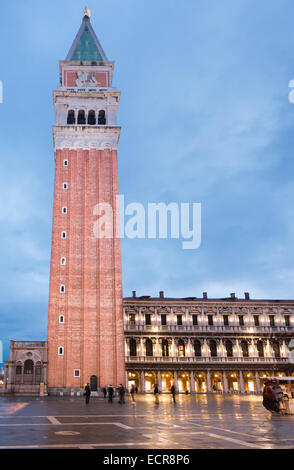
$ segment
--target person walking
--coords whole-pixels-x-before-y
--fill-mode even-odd
[[[107,392],[106,387],[103,387],[102,390],[104,400],[105,399],[107,395]]]
[[[112,384],[108,385],[108,402],[111,402],[112,404],[112,400],[114,391],[112,385],[110,385]]]
[[[90,399],[91,391],[89,383],[87,383],[85,387],[85,389],[84,394],[86,398],[85,399],[85,403],[88,404],[89,404]]]
[[[157,384],[155,384],[154,389],[155,400],[155,404],[159,404],[159,390]]]
[[[171,388],[171,392],[174,405],[176,402],[175,397],[176,393],[176,389],[174,383]]]
[[[121,383],[120,386],[118,390],[119,394],[119,399],[118,403],[123,404],[125,404],[125,389]]]
[[[135,387],[133,383],[131,386],[130,395],[131,393],[132,403],[135,403]]]

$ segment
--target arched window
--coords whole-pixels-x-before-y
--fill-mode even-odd
[[[98,125],[105,125],[106,123],[105,111],[104,110],[100,110],[98,116]]]
[[[278,342],[276,341],[275,340],[272,344],[273,350],[274,350],[274,354],[275,358],[280,358],[280,346]]]
[[[217,357],[217,345],[215,340],[211,340],[210,343],[210,349],[211,357]]]
[[[91,125],[96,125],[96,117],[95,112],[94,110],[90,110],[88,114],[88,124]]]
[[[184,341],[180,339],[178,342],[178,356],[180,357],[184,357],[185,355],[185,346]]]
[[[32,360],[31,359],[27,359],[24,363],[24,373],[25,375],[29,375],[33,374],[33,364],[34,364]]]
[[[136,344],[136,340],[135,339],[131,339],[130,342],[130,356],[136,356],[137,354]]]
[[[75,124],[75,114],[74,110],[70,110],[68,111],[67,120],[67,124],[70,125]]]
[[[78,124],[80,125],[84,125],[86,124],[85,111],[83,110],[79,110],[78,115]]]
[[[148,339],[146,341],[146,356],[153,356],[153,345],[152,340]]]
[[[58,349],[58,355],[63,356],[64,354],[64,348],[61,346],[59,346]]]
[[[258,342],[257,340],[257,348],[259,357],[264,357],[264,348],[263,343],[260,339]]]
[[[231,341],[229,340],[227,340],[225,344],[226,347],[227,357],[233,357],[233,346]]]
[[[17,365],[16,368],[16,375],[20,375],[22,371],[22,366],[21,365]]]
[[[200,341],[196,339],[194,342],[194,352],[196,357],[201,357],[202,353],[201,355],[201,343]]]
[[[164,357],[168,357],[169,355],[169,347],[168,340],[163,340],[162,343],[162,356]]]
[[[246,340],[242,340],[241,342],[241,346],[243,357],[249,357],[249,353],[248,344]]]

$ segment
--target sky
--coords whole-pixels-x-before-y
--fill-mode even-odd
[[[202,204],[202,244],[197,250],[183,250],[181,240],[123,239],[122,246],[123,291],[126,297],[135,289],[138,295],[157,296],[162,289],[167,297],[201,296],[204,291],[211,297],[227,297],[234,291],[239,298],[247,292],[255,299],[293,299],[294,273],[294,179],[294,107],[288,100],[290,80],[294,78],[294,4],[292,0],[273,2],[261,0],[184,0],[88,0],[92,12],[91,23],[109,59],[115,61],[114,85],[122,92],[118,121],[122,128],[118,156],[120,194],[124,194],[126,203],[139,202],[146,206],[148,202],[196,202]],[[85,0],[53,0],[49,2],[32,0],[0,1],[0,79],[3,83],[3,102],[0,107],[0,339],[4,345],[4,359],[8,358],[9,340],[46,340],[54,171],[52,128],[54,121],[52,91],[59,86],[59,60],[64,60],[81,24]]]

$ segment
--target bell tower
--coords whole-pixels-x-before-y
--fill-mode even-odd
[[[116,121],[121,93],[111,86],[114,64],[108,60],[90,22],[90,11],[86,8],[82,24],[65,60],[60,62],[60,87],[53,92],[55,112],[55,125],[53,129],[55,160],[55,174],[48,324],[48,392],[83,387],[85,383],[91,382],[92,387],[125,384],[125,364],[122,295],[121,255],[118,221],[119,216],[116,204],[118,193],[117,151],[120,131]],[[109,204],[113,209],[113,237],[97,238],[94,228],[97,218],[95,207],[100,203]]]

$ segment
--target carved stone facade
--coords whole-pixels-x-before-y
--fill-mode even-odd
[[[167,299],[161,294],[160,298],[134,297],[124,299],[125,343],[127,378],[129,385],[134,382],[139,392],[153,391],[153,386],[157,383],[161,392],[169,392],[172,382],[180,392],[205,392],[260,393],[266,377],[276,375],[294,375],[294,366],[289,360],[290,352],[288,346],[294,332],[294,301],[285,301],[249,300],[237,299],[233,294],[228,299],[207,299],[206,295],[201,299]],[[152,352],[149,343],[147,355],[146,344],[149,338],[152,343]],[[136,348],[132,342],[132,337],[136,342]]]

